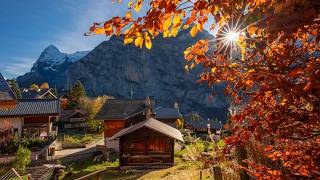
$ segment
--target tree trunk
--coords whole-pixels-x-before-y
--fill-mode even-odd
[[[236,147],[236,151],[238,164],[244,167],[248,167],[246,163],[243,162],[243,160],[247,159],[247,153],[246,149],[244,145],[237,145]],[[246,171],[242,169],[240,169],[240,179],[243,180],[250,180],[250,178]]]

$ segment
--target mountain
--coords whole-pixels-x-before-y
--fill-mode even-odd
[[[61,73],[65,72],[68,67],[73,63],[87,55],[90,51],[80,51],[70,54],[65,53],[61,52],[58,48],[53,45],[49,45],[48,47],[44,49],[44,50],[36,61],[33,65],[30,72],[24,75],[17,78],[18,83],[23,87],[28,87],[33,83],[40,84],[46,82],[50,82],[50,84],[55,84],[59,83],[54,81],[60,81],[59,79],[53,80],[53,77],[57,77]]]
[[[206,84],[200,84],[196,82],[199,78],[199,74],[203,71],[202,66],[197,66],[188,73],[184,69],[186,62],[183,57],[183,53],[186,48],[194,44],[197,40],[207,38],[214,39],[207,31],[200,32],[195,38],[191,38],[188,31],[183,31],[175,38],[164,38],[160,37],[156,38],[152,41],[153,46],[151,50],[138,48],[133,45],[124,45],[122,37],[111,37],[110,40],[103,42],[85,56],[79,60],[69,64],[64,68],[59,69],[56,74],[42,74],[37,72],[41,77],[32,80],[40,80],[44,75],[51,86],[67,89],[73,85],[79,79],[84,85],[89,96],[95,96],[107,94],[119,98],[124,98],[129,99],[132,91],[132,98],[143,98],[146,96],[152,96],[156,102],[156,106],[169,107],[173,107],[174,102],[178,102],[181,112],[185,113],[189,113],[193,111],[199,112],[203,117],[216,117],[219,119],[226,119],[226,114],[228,106],[227,100],[223,95],[221,87],[214,87],[217,96],[210,101],[208,97],[212,94],[213,90]],[[33,74],[36,72],[31,72],[18,78],[19,85],[23,84],[30,73]],[[49,62],[56,62],[54,59]]]

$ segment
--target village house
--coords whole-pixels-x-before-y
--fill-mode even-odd
[[[160,121],[173,127],[176,127],[176,120],[180,118],[180,114],[178,110],[179,109],[173,108],[165,108],[159,107],[161,108],[155,108],[155,115],[156,119]]]
[[[95,118],[97,120],[103,120],[104,124],[104,130],[105,144],[107,148],[112,149],[117,152],[119,152],[119,139],[111,137],[115,135],[115,134],[124,129],[132,126],[136,124],[144,121],[153,118],[157,119],[158,117],[153,108],[154,104],[152,100],[148,96],[146,99],[136,100],[126,100],[110,99],[105,103],[97,114]],[[172,116],[172,113],[165,113],[165,109],[159,112],[158,110],[161,121],[170,125],[176,121],[176,114]]]
[[[128,166],[133,167],[140,167],[157,168],[168,167],[173,166],[174,162],[174,153],[175,139],[182,142],[184,141],[182,135],[180,131],[172,127],[153,118],[148,119],[126,128],[113,135],[110,140],[119,140],[120,167],[124,167]]]
[[[22,99],[57,99],[57,97],[53,92],[52,88],[48,89],[42,89],[34,90],[24,89],[22,92]]]
[[[190,113],[184,116],[184,127],[196,133],[201,134],[207,134],[208,132],[208,128],[210,128],[211,132],[217,133],[215,132],[219,131],[222,127],[221,122],[216,121],[212,119],[207,119],[203,118],[200,114],[193,112],[194,113]]]
[[[71,130],[76,131],[86,132],[87,126],[87,125],[86,121],[88,117],[88,113],[87,113],[82,110],[74,109],[76,110],[62,110],[60,116],[60,122],[61,124],[63,129],[67,130]]]
[[[56,135],[57,131],[53,126],[52,128],[52,122],[58,120],[59,112],[59,99],[17,99],[6,81],[0,73],[0,137],[4,138],[8,136],[14,135],[26,137],[47,137]]]

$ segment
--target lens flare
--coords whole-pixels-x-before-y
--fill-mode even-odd
[[[227,40],[231,42],[234,42],[238,40],[239,38],[239,32],[231,31],[227,33],[226,36]]]

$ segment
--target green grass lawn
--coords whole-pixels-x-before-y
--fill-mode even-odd
[[[103,174],[102,179],[105,180],[133,180],[137,179],[142,180],[154,180],[159,179],[170,180],[174,179],[179,180],[198,180],[200,177],[200,171],[202,171],[202,175],[203,179],[213,179],[213,178],[209,170],[210,169],[203,169],[202,163],[198,161],[186,161],[179,157],[175,157],[175,162],[177,164],[173,167],[165,169],[153,170],[147,170],[143,171],[137,170],[124,170],[120,171],[114,170],[107,171]]]

